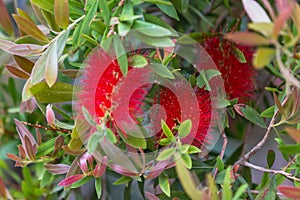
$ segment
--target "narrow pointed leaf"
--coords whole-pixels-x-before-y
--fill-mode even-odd
[[[68,0],[55,0],[54,5],[54,11],[55,19],[59,27],[66,29],[68,27],[69,23],[69,7]]]
[[[9,72],[18,77],[18,78],[27,79],[30,77],[29,74],[28,74],[25,72],[16,67],[9,65],[5,65],[5,66]]]
[[[65,164],[46,164],[45,167],[51,174],[63,174],[67,173],[70,169],[70,166]]]
[[[230,33],[226,34],[225,38],[233,42],[246,45],[253,46],[264,45],[268,45],[270,44],[270,40],[256,33],[248,32],[236,32],[234,33]]]
[[[57,47],[57,43],[56,41],[48,48],[49,52],[46,60],[45,67],[44,75],[46,83],[47,83],[50,88],[54,85],[57,79],[58,73],[58,62],[57,51],[58,51]]]
[[[170,197],[170,185],[168,177],[164,175],[160,175],[158,178],[159,185],[162,191],[169,197]]]
[[[0,3],[0,14],[1,12],[0,19],[0,25],[4,30],[7,34],[12,35],[13,33],[13,29],[11,21],[9,17],[9,15],[5,5],[3,1],[1,0]]]
[[[185,120],[185,121],[181,123],[179,127],[178,132],[180,138],[185,138],[190,132],[192,127],[192,123],[191,120]]]
[[[34,64],[33,62],[26,58],[21,56],[15,55],[14,54],[14,58],[16,62],[20,67],[21,68],[26,72],[30,74],[33,68]]]
[[[83,174],[75,174],[77,175],[73,175],[69,177],[68,177],[57,184],[60,186],[67,186],[71,185],[76,182],[80,180],[86,176]]]
[[[41,41],[45,42],[49,42],[49,40],[47,38],[39,28],[32,22],[23,17],[16,15],[13,14],[13,16],[20,29],[26,33],[26,34],[30,35],[34,38]]]

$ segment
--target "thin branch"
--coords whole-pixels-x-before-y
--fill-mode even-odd
[[[299,181],[300,181],[300,178],[298,178],[294,176],[290,173],[286,172],[282,170],[277,170],[269,169],[259,166],[252,164],[248,162],[245,162],[241,164],[243,165],[259,171],[264,172],[270,173],[283,175],[284,176],[292,180]]]
[[[221,135],[223,140],[223,143],[221,151],[219,155],[220,159],[223,159],[227,145],[228,142],[227,137],[224,130],[221,125],[219,121],[218,123],[218,126],[221,131]],[[218,168],[216,168],[214,173],[213,178],[215,179],[216,176],[218,172]]]
[[[29,126],[34,127],[40,129],[49,130],[62,132],[67,133],[71,133],[72,131],[64,129],[62,129],[54,127],[48,127],[37,124],[32,124],[28,122],[22,121],[21,122],[22,124],[26,126]]]
[[[275,123],[277,117],[279,113],[279,109],[278,111],[277,109],[273,116],[266,131],[264,136],[262,140],[255,146],[246,154],[235,163],[234,165],[238,165],[241,164],[246,161],[250,159],[249,158],[253,156],[256,152],[262,148],[262,147],[266,142],[271,132],[272,128]]]

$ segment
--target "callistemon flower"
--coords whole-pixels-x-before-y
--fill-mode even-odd
[[[253,49],[247,46],[236,45],[226,40],[223,40],[218,37],[212,37],[206,39],[201,44],[209,54],[217,66],[217,67],[220,72],[223,80],[226,93],[229,99],[239,98],[239,103],[245,103],[249,101],[253,97],[255,88],[254,84],[256,73],[254,69],[251,64],[251,62],[253,55]],[[242,52],[245,58],[246,62],[242,62],[238,59],[239,55],[239,51]]]
[[[192,139],[192,144],[195,146],[200,147],[206,143],[209,143],[209,136],[207,135],[212,118],[212,108],[210,96],[209,92],[201,88],[195,87],[194,91],[197,98],[198,106],[197,110],[195,110],[195,115],[199,115],[199,120],[195,121],[195,119],[191,118],[193,126],[197,126],[199,128],[195,134]],[[157,92],[154,98],[154,104],[158,104],[164,108],[166,113],[166,123],[171,130],[179,123],[183,121],[181,118],[183,110],[181,110],[180,103],[178,99],[174,93],[169,89],[165,87],[160,87],[159,92]],[[161,131],[157,134],[157,138],[164,137],[163,133]],[[196,105],[190,105],[190,107],[196,108]],[[195,103],[194,101],[190,103]]]
[[[89,58],[86,63],[85,74],[84,78],[81,82],[82,84],[82,89],[79,94],[80,106],[84,106],[89,112],[92,116],[96,117],[99,124],[103,122],[107,124],[110,128],[114,128],[113,117],[111,114],[114,104],[112,101],[112,95],[116,90],[116,88],[123,77],[120,67],[116,59],[101,49],[97,49],[89,55]],[[141,87],[132,92],[133,91],[128,91],[128,95],[132,93],[129,103],[129,112],[133,120],[140,112],[140,107],[147,92],[147,86]],[[129,71],[132,69],[129,65]]]

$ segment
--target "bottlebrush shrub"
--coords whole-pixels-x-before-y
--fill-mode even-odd
[[[256,72],[252,64],[254,49],[249,46],[237,45],[222,38],[218,37],[207,37],[201,44],[209,54],[212,58],[216,64],[218,69],[221,73],[221,74],[228,99],[232,100],[233,99],[238,98],[240,103],[244,103],[248,102],[254,97],[256,74]]]
[[[114,131],[116,136],[119,129],[114,118],[113,112],[115,103],[112,98],[113,93],[119,90],[118,85],[121,81],[123,77],[120,67],[116,59],[101,49],[98,49],[90,54],[85,66],[85,75],[82,81],[82,89],[79,95],[79,109],[83,106],[87,109],[92,116],[95,117],[98,124],[104,123],[106,126]],[[128,109],[130,113],[130,117],[133,118],[136,124],[143,123],[142,126],[152,129],[147,131],[152,133],[158,128],[161,130],[161,119],[166,120],[166,124],[175,135],[176,133],[175,127],[182,122],[183,112],[188,112],[182,108],[183,102],[168,88],[164,86],[158,86],[152,83],[148,83],[137,89],[133,92],[129,90],[132,88],[124,88],[126,91],[122,93],[130,94],[132,92],[129,103]],[[197,118],[192,116],[191,121],[193,126],[198,127],[194,134],[190,136],[188,140],[194,145],[201,149],[203,144],[208,143],[210,138],[208,132],[212,121],[217,120],[212,118],[212,108],[210,94],[204,88],[200,88],[196,86],[193,90],[196,102],[192,101],[190,105],[186,105],[186,108],[194,108],[193,112],[201,117]],[[157,113],[150,120],[148,115],[152,115],[148,107],[159,105],[165,110],[166,117]],[[166,137],[162,130],[157,132],[152,139],[155,145],[159,144],[161,139]],[[179,85],[175,90],[182,90],[181,83],[173,83]],[[147,74],[144,74],[137,78],[146,79]],[[129,73],[132,68],[129,62]],[[157,57],[157,54],[154,54],[153,58]],[[147,127],[147,123],[153,124]],[[152,58],[146,58],[150,61]],[[169,53],[163,56],[168,56]],[[125,134],[124,129],[122,134]]]

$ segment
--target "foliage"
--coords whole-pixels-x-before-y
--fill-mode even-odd
[[[108,198],[141,199],[275,199],[285,197],[295,199],[300,198],[299,186],[300,120],[299,116],[300,96],[299,68],[300,6],[295,0],[260,1],[248,0],[237,1],[137,0],[28,0],[25,7],[9,10],[18,6],[0,1],[0,146],[0,199],[64,199],[76,194],[76,198],[104,199]],[[250,160],[264,145],[275,134],[276,148],[286,160],[286,164],[281,163],[280,170],[272,169],[277,156],[271,148],[266,157],[266,166],[256,166]],[[258,126],[263,133],[263,139],[245,153],[250,137],[257,137],[254,129]],[[263,173],[260,183],[252,181],[251,170],[257,170]],[[163,112],[155,112],[159,107],[165,107]],[[289,180],[291,185],[285,186],[284,180]],[[290,137],[294,143],[289,143],[286,136]],[[226,143],[236,143],[236,148]],[[122,119],[123,124],[118,124],[118,119]],[[129,85],[135,89],[129,92]],[[118,99],[125,100],[118,104]],[[145,137],[150,132],[151,137]]]

